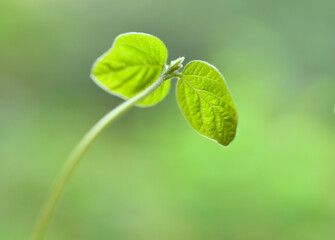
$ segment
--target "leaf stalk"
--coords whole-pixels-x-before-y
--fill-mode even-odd
[[[132,106],[145,98],[157,89],[169,76],[162,74],[155,82],[146,89],[137,95],[124,102],[109,112],[94,125],[84,136],[78,144],[74,149],[68,159],[65,163],[56,180],[51,190],[43,208],[38,218],[34,229],[30,238],[30,240],[41,240],[43,237],[54,211],[57,204],[66,184],[80,160],[89,147],[102,131],[108,126],[116,119],[129,110]]]

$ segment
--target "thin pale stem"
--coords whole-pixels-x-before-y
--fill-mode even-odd
[[[93,126],[86,134],[75,148],[72,153],[69,157],[63,168],[58,176],[47,200],[39,216],[34,230],[31,236],[30,240],[38,240],[42,239],[56,206],[66,184],[78,163],[83,155],[92,143],[101,132],[110,124],[117,118],[130,109],[133,105],[142,100],[150,94],[155,90],[163,83],[166,78],[163,74],[160,78],[149,87],[134,97],[126,101],[108,113]]]

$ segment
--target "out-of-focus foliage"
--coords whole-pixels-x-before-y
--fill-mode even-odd
[[[121,101],[97,88],[89,77],[92,61],[108,47],[119,33],[134,31],[147,32],[160,37],[169,48],[169,61],[183,55],[190,59],[201,59],[213,63],[223,72],[238,108],[240,122],[236,138],[228,148],[221,148],[214,143],[198,136],[186,123],[176,105],[175,95],[171,94],[157,107],[146,109],[133,109],[107,130],[92,147],[79,166],[65,192],[45,239],[110,239],[129,240],[166,239],[297,240],[333,240],[335,233],[335,196],[334,191],[335,169],[335,118],[334,114],[335,60],[334,2],[330,0],[312,1],[267,1],[263,0],[243,1],[190,1],[159,1],[155,0],[133,1],[40,1],[13,0],[0,2],[0,239],[12,240],[25,239],[29,233],[52,180],[75,144],[89,127]]]

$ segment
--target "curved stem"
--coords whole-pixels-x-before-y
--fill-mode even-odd
[[[160,78],[149,87],[134,97],[126,101],[115,108],[108,113],[93,126],[86,134],[75,148],[72,153],[69,157],[58,177],[42,210],[39,216],[34,230],[31,236],[30,240],[38,240],[42,239],[42,238],[54,211],[57,203],[67,182],[74,170],[79,161],[88,148],[100,133],[111,123],[117,118],[130,109],[133,105],[142,100],[150,94],[155,90],[163,83],[166,78],[163,74]]]

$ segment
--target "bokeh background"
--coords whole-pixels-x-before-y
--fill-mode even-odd
[[[171,239],[194,240],[301,240],[333,240],[335,236],[335,33],[335,3],[331,0],[283,0],[279,1],[257,0],[244,1],[228,0],[171,0],[167,1],[149,0],[94,0],[51,1],[37,0],[0,0],[0,240],[27,239],[51,183],[74,145],[97,120],[122,101],[97,87],[89,77],[92,62],[112,45],[113,40],[118,34],[131,31],[147,32],[161,38],[169,49],[169,61],[184,55],[187,61],[200,58],[217,66],[225,77],[236,103],[239,115],[238,133],[234,142],[227,148],[201,137],[190,128],[178,109],[173,88],[167,98],[157,106],[144,109],[134,108],[105,131],[90,148],[71,179],[58,206],[45,239],[52,240],[94,239],[139,240]]]

